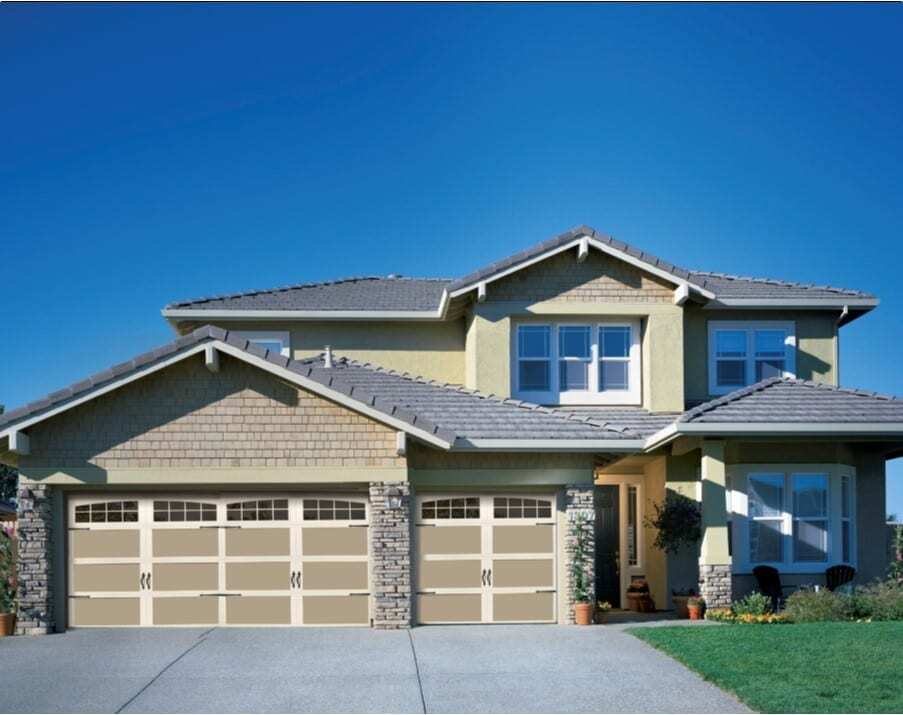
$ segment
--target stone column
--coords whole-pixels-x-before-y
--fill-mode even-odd
[[[18,490],[18,522],[17,526],[18,546],[17,581],[18,611],[16,630],[17,635],[43,635],[53,632],[52,549],[52,514],[51,489],[48,485],[20,483]]]
[[[702,530],[703,534],[699,562],[700,594],[704,599],[708,608],[730,607],[732,599],[732,565],[728,547],[726,497],[725,442],[716,440],[704,440],[702,444],[701,470],[702,490]]]
[[[410,628],[412,618],[411,529],[412,501],[408,482],[393,482],[371,482],[369,487],[370,495],[370,546],[372,593],[374,601],[373,627],[381,629]],[[390,489],[396,489],[401,495],[401,508],[391,510],[388,505],[388,494]]]
[[[572,571],[575,555],[575,539],[573,533],[574,526],[579,515],[585,516],[586,522],[583,527],[584,534],[588,537],[589,547],[584,553],[583,568],[587,572],[594,589],[595,531],[594,486],[590,484],[579,484],[577,485],[567,485],[565,489],[565,507],[567,528],[568,532],[565,536],[565,546],[567,577],[566,589],[562,597],[566,598],[567,610],[567,622],[572,625],[575,621],[574,608],[575,598]]]

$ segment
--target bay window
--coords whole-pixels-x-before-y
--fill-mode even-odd
[[[714,395],[725,394],[734,390],[771,377],[794,377],[796,340],[794,322],[746,321],[709,321],[709,392]]]
[[[820,474],[793,474],[792,479],[793,497],[792,501],[793,511],[793,527],[792,531],[794,562],[825,562],[828,554],[828,475]]]
[[[517,326],[513,344],[512,393],[515,397],[544,404],[609,404],[640,405],[640,352],[638,319],[613,322],[572,324],[523,324]]]

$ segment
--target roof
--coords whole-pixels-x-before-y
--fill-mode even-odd
[[[548,253],[563,250],[586,237],[596,247],[678,284],[687,284],[703,299],[734,306],[772,304],[801,307],[840,306],[849,303],[851,309],[868,310],[878,303],[873,295],[861,291],[791,282],[774,279],[746,277],[686,269],[601,233],[588,226],[579,226],[481,268],[459,279],[432,278],[382,277],[371,276],[302,284],[175,302],[164,307],[163,316],[175,319],[197,319],[239,317],[290,317],[352,318],[356,317],[419,318],[442,319],[449,295],[466,292],[485,281],[498,278],[538,260]]]
[[[641,436],[625,427],[574,415],[516,400],[498,398],[454,385],[449,385],[342,358],[335,358],[332,367],[325,367],[323,356],[301,360],[294,360],[251,343],[234,332],[210,326],[204,326],[169,343],[19,408],[0,415],[0,432],[27,426],[148,373],[196,353],[210,343],[229,354],[274,372],[330,399],[337,399],[352,408],[388,420],[413,434],[443,446],[467,447],[471,441],[490,440],[526,441],[538,440],[590,442],[598,448],[601,442],[623,442],[625,449],[640,446]]]
[[[673,423],[680,416],[680,412],[670,412],[654,413],[642,408],[634,407],[617,407],[558,407],[557,411],[575,416],[588,418],[593,421],[619,425],[635,433],[644,437],[651,435]]]
[[[677,423],[771,423],[842,424],[903,423],[903,400],[873,392],[837,387],[810,381],[778,377],[768,379],[697,406],[680,416]]]

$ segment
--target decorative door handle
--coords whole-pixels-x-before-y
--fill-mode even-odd
[[[492,587],[492,569],[489,569],[487,573],[487,584]]]
[[[146,585],[147,589],[151,589],[151,572],[146,573]]]
[[[486,569],[482,569],[481,574],[481,584],[486,587]]]
[[[146,575],[143,571],[140,576],[140,590],[144,590],[145,588],[145,583]]]

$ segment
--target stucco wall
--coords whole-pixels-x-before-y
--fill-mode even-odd
[[[20,467],[26,476],[38,468],[93,467],[102,469],[167,468],[405,467],[405,460],[396,455],[395,430],[284,382],[265,372],[222,354],[219,373],[209,372],[201,355],[194,356],[45,421],[30,430],[31,454],[20,458]]]
[[[684,341],[685,387],[687,400],[705,400],[709,398],[708,381],[708,321],[794,321],[796,325],[797,350],[796,357],[796,373],[798,378],[836,384],[835,355],[835,324],[838,314],[830,311],[777,311],[705,310],[697,306],[688,305],[684,313]]]

